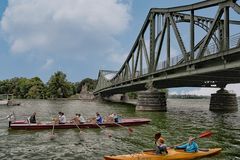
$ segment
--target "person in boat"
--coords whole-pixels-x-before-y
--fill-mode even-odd
[[[15,121],[16,120],[14,111],[13,113],[9,115],[6,117],[9,123],[9,128],[11,125],[12,121]]]
[[[80,118],[79,114],[75,114],[75,117],[69,122],[77,123],[75,124],[80,124]]]
[[[183,149],[187,152],[193,153],[191,152],[197,152],[199,148],[197,143],[195,142],[195,138],[194,138],[190,136],[188,142],[188,143],[181,145],[175,146],[175,149]]]
[[[79,118],[80,124],[82,124],[86,122],[85,118],[80,114],[78,114]]]
[[[118,118],[117,114],[113,113],[109,114],[108,117],[107,115],[105,119],[106,121],[107,122],[113,123],[112,122],[118,123]]]
[[[58,118],[60,119],[62,115],[62,112],[58,112]]]
[[[34,112],[28,119],[29,123],[36,123],[36,112]]]
[[[59,124],[61,116],[61,113],[63,112],[58,112],[58,117],[53,117],[52,120],[55,124]]]
[[[113,119],[115,123],[119,123],[120,122],[120,118],[119,115],[115,114],[114,113]]]
[[[102,124],[103,123],[103,119],[101,115],[100,116],[99,112],[96,112],[96,123],[98,124]]]
[[[65,124],[66,122],[66,117],[62,111],[61,113],[61,117],[59,119],[59,124]]]
[[[113,116],[114,118],[114,113],[110,113],[112,114],[108,114],[105,118],[105,121],[108,122],[113,122],[114,121]]]
[[[164,143],[165,141],[163,137],[161,136],[161,132],[159,132],[155,134],[155,138],[156,150],[156,154],[167,154],[168,153],[166,144]]]

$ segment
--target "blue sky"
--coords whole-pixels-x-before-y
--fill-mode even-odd
[[[66,73],[69,81],[76,82],[88,77],[96,79],[99,69],[117,70],[121,67],[135,40],[150,8],[160,8],[171,7],[199,2],[199,0],[141,0],[47,0],[0,0],[0,65],[1,71],[0,80],[16,77],[25,77],[30,78],[36,76],[40,77],[45,83],[55,71],[61,70]],[[185,92],[196,90],[191,88],[186,88],[182,89],[172,91],[178,93]]]

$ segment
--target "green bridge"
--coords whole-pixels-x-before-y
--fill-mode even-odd
[[[117,94],[123,94],[128,92],[139,91],[137,110],[155,110],[166,111],[166,99],[164,94],[156,90],[159,89],[178,87],[214,87],[221,88],[219,91],[211,96],[210,110],[237,110],[237,104],[236,95],[230,93],[224,89],[227,84],[240,83],[240,6],[236,0],[213,0],[209,1],[205,1],[189,5],[170,8],[152,8],[149,12],[128,56],[119,71],[101,70],[99,71],[97,87],[93,94],[103,97],[108,97]],[[173,45],[178,46],[179,50],[179,55],[172,54]],[[215,12],[213,17],[200,16],[210,12]],[[176,43],[172,43],[175,39]],[[184,36],[189,38],[183,38]]]

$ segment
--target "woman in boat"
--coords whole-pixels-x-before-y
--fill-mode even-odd
[[[66,117],[62,111],[61,113],[61,117],[59,119],[59,124],[65,124],[66,122]]]
[[[119,123],[120,121],[120,116],[116,114],[114,114],[113,118],[115,123]]]
[[[188,142],[188,143],[182,145],[176,146],[174,147],[177,149],[183,149],[187,152],[193,153],[191,152],[197,152],[198,150],[198,145],[194,140],[196,139],[190,136]]]
[[[96,123],[98,124],[102,124],[103,123],[103,119],[101,115],[97,112],[96,113]]]
[[[30,116],[29,121],[31,123],[36,123],[36,112],[35,112]]]
[[[167,146],[164,142],[166,141],[164,139],[160,137],[158,141],[157,142],[157,154],[167,154],[168,153],[167,148]]]
[[[80,123],[80,116],[79,115],[81,114],[76,114],[74,118],[69,122],[71,122],[75,123],[79,125]]]
[[[79,118],[80,124],[82,124],[86,122],[85,118],[80,114],[78,114]]]
[[[113,122],[114,121],[113,116],[114,118],[114,113],[110,113],[112,114],[108,114],[105,118],[105,121],[108,122]]]
[[[165,141],[163,137],[162,137],[160,132],[159,132],[155,134],[155,138],[156,150],[156,154],[163,154],[163,153],[167,154],[168,153],[166,144],[164,143]]]

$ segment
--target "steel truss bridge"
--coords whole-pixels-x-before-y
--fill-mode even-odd
[[[135,91],[146,90],[146,84],[151,82],[155,88],[190,87],[224,87],[228,84],[235,83],[240,83],[240,9],[239,2],[235,0],[210,0],[189,5],[170,8],[152,8],[149,12],[128,56],[119,71],[100,70],[98,76],[98,81],[96,89],[94,92],[95,95],[108,96],[115,94]],[[178,46],[179,50],[178,56],[172,52],[172,46]],[[211,13],[213,13],[213,17],[205,16]]]

